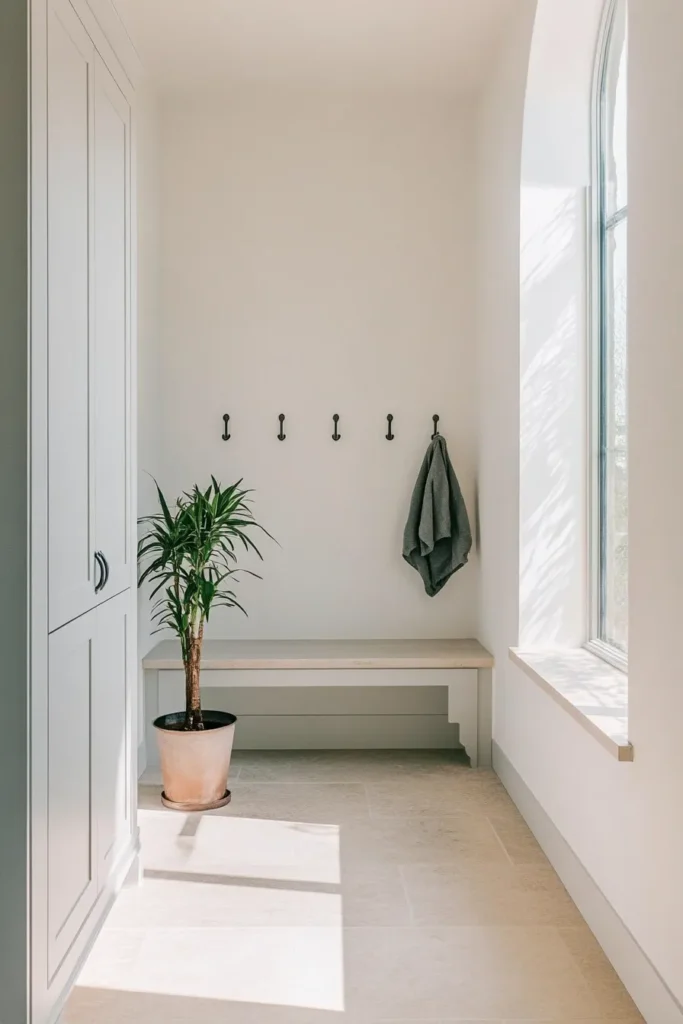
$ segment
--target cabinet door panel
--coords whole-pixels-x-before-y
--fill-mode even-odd
[[[91,613],[70,623],[50,636],[48,678],[47,836],[48,928],[48,965],[50,976],[55,973],[92,908],[96,895],[96,862],[95,839],[92,816],[92,745],[91,730],[94,640],[96,623],[95,615]]]
[[[128,424],[129,368],[129,229],[130,109],[127,101],[98,55],[95,62],[94,124],[95,225],[94,232],[95,405],[94,416],[95,452],[94,478],[96,547],[103,552],[109,567],[109,579],[101,594],[105,598],[131,586],[131,539],[129,474],[130,452],[130,434]]]
[[[133,604],[129,590],[98,607],[93,679],[93,693],[94,809],[97,831],[98,865],[98,889],[102,888],[120,855],[128,847],[132,832],[131,809],[131,770],[133,762],[131,746],[132,714],[131,704],[133,671],[132,658],[135,625],[132,620]]]
[[[49,627],[51,631],[85,611],[94,603],[92,531],[91,432],[90,270],[92,177],[90,156],[91,108],[94,50],[90,40],[67,0],[51,0],[48,12],[48,268],[49,589]]]

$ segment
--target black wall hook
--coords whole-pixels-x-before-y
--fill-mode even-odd
[[[434,427],[434,432],[432,435],[432,439],[436,438],[439,433],[438,424],[440,417],[436,414],[432,416]]]
[[[287,438],[283,431],[283,427],[285,418],[285,414],[279,414],[279,418],[280,428],[279,432],[277,436],[280,441],[283,441]]]
[[[338,431],[339,414],[334,414],[333,416],[334,428],[334,432],[331,438],[335,441],[338,441],[341,437]]]
[[[388,414],[387,417],[388,428],[388,432],[385,436],[387,440],[393,440],[395,436],[392,432],[392,423],[394,418],[392,414]]]
[[[224,431],[222,435],[222,440],[226,441],[230,439],[231,435],[229,432],[229,427],[230,415],[226,413],[223,415],[224,425],[225,423]]]

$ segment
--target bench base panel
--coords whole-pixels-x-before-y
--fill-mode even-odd
[[[241,720],[236,735],[236,749],[455,749],[463,745],[473,765],[490,765],[490,696],[491,674],[489,670],[418,669],[346,670],[203,670],[203,706],[232,711]],[[181,709],[184,699],[184,675],[179,670],[146,670],[145,681],[147,736],[141,768],[157,766],[158,758],[151,722],[157,715]]]

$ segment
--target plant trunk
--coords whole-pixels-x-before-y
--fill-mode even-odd
[[[200,695],[200,675],[203,634],[203,624],[199,630],[197,636],[189,636],[187,643],[187,659],[185,665],[186,687],[186,701],[185,730],[200,730],[204,728],[202,717]]]

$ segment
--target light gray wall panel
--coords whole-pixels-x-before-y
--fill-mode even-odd
[[[445,715],[381,715],[277,716],[259,715],[239,718],[235,744],[235,749],[412,749],[446,749],[458,746],[458,725],[449,724]]]
[[[447,687],[308,687],[304,688],[262,687],[251,689],[245,687],[222,688],[203,685],[202,690],[203,707],[230,711],[237,715],[310,715],[353,714],[376,715],[382,714],[405,715],[431,714],[447,715]],[[204,673],[204,682],[210,677],[210,673]]]

